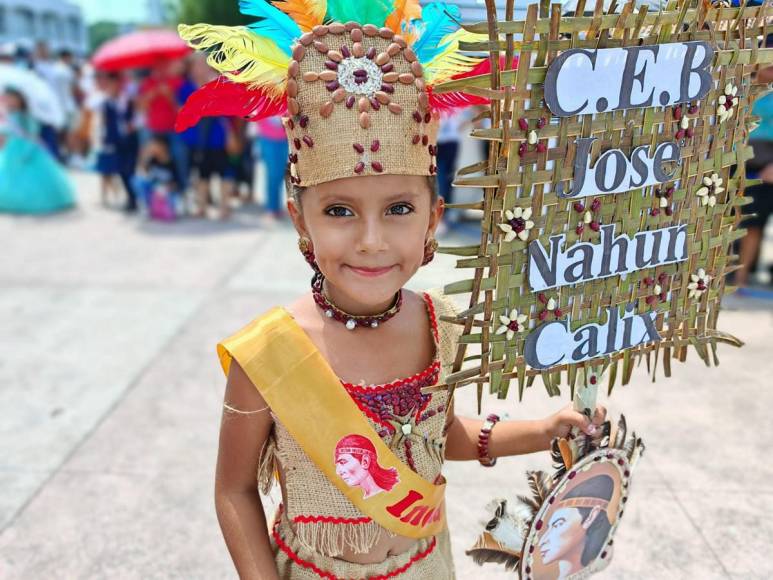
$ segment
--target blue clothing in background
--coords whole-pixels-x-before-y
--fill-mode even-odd
[[[75,205],[75,199],[73,187],[66,173],[48,150],[36,140],[39,128],[29,116],[19,113],[13,113],[9,116],[8,125],[0,130],[6,137],[5,145],[0,149],[0,212],[35,214],[45,214],[69,208]]]
[[[761,117],[758,127],[750,135],[751,140],[773,141],[773,93],[768,93],[756,101],[753,108],[753,114]]]
[[[280,213],[282,209],[282,195],[284,188],[284,183],[285,171],[289,149],[287,141],[262,138],[260,140],[260,155],[265,164],[266,170],[266,210],[276,214]]]

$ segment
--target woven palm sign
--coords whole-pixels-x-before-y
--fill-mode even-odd
[[[731,244],[746,233],[740,226],[744,189],[754,182],[745,177],[744,162],[753,155],[747,139],[756,122],[751,113],[753,100],[767,89],[754,83],[756,70],[773,62],[773,50],[763,48],[772,6],[729,8],[691,0],[672,1],[659,12],[635,3],[587,6],[580,0],[574,17],[562,16],[560,5],[529,5],[525,20],[513,21],[513,2],[509,2],[505,21],[497,21],[495,3],[488,1],[489,22],[465,26],[470,31],[489,35],[489,41],[464,44],[462,49],[491,52],[492,74],[449,82],[436,91],[459,90],[492,98],[490,128],[474,130],[474,136],[491,142],[487,161],[459,171],[456,186],[483,188],[482,201],[458,206],[483,210],[480,244],[441,249],[458,257],[457,266],[469,272],[468,278],[446,286],[448,294],[469,294],[469,307],[456,321],[465,326],[449,385],[477,384],[480,398],[485,383],[502,398],[514,380],[520,397],[539,375],[551,396],[564,383],[574,389],[579,369],[606,372],[610,392],[616,382],[628,383],[634,367],[644,359],[654,378],[658,365],[670,376],[672,359],[684,360],[691,345],[706,364],[716,363],[717,343],[742,344],[717,327],[722,296],[730,290],[724,278],[737,267]]]

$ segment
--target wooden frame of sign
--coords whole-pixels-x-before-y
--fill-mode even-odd
[[[606,370],[610,392],[617,380],[627,384],[635,364],[644,360],[653,377],[660,361],[666,376],[670,376],[672,359],[684,361],[690,345],[708,365],[717,363],[717,343],[742,344],[717,328],[720,300],[730,290],[724,276],[738,268],[731,244],[745,234],[740,225],[744,189],[755,182],[746,178],[743,163],[753,155],[747,141],[756,119],[750,114],[753,100],[767,88],[753,83],[757,69],[773,62],[773,50],[763,47],[773,6],[727,8],[693,0],[673,0],[658,13],[631,2],[605,12],[601,0],[591,7],[579,0],[576,12],[592,16],[566,17],[558,4],[529,5],[525,21],[512,21],[514,1],[508,1],[505,21],[497,21],[495,2],[486,0],[489,22],[464,26],[469,31],[488,35],[490,41],[462,44],[465,50],[490,52],[492,74],[447,82],[437,92],[463,91],[492,98],[489,128],[473,130],[473,136],[490,142],[489,160],[460,170],[454,185],[484,189],[481,202],[449,206],[483,211],[480,245],[440,248],[458,258],[457,267],[472,270],[471,278],[446,285],[446,294],[469,294],[469,307],[452,321],[463,326],[454,372],[446,379],[451,388],[476,383],[480,402],[484,383],[503,399],[511,380],[517,380],[519,397],[539,374],[551,396],[564,381],[574,388],[580,366]]]

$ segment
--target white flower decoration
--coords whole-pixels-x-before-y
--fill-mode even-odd
[[[508,341],[512,339],[516,332],[523,332],[526,328],[527,315],[519,314],[517,309],[513,309],[509,316],[501,315],[500,318],[501,326],[494,333],[498,335],[505,334]]]
[[[700,198],[702,207],[703,206],[715,207],[717,200],[717,195],[726,190],[722,187],[723,181],[716,172],[711,174],[713,175],[704,177],[702,187],[697,190],[696,195]]]
[[[697,273],[691,275],[691,281],[687,287],[689,291],[688,298],[700,298],[708,289],[708,285],[711,279],[711,277],[707,275],[704,269],[700,268]]]
[[[531,208],[524,208],[517,207],[512,210],[505,211],[506,222],[499,224],[499,228],[506,234],[504,239],[506,243],[515,239],[516,237],[523,241],[527,240],[529,236],[529,231],[536,225],[531,220],[532,212]]]
[[[734,113],[735,108],[738,104],[739,100],[737,96],[738,87],[729,82],[724,89],[724,94],[720,95],[717,101],[718,105],[717,110],[717,116],[719,123],[722,123],[731,117]]]

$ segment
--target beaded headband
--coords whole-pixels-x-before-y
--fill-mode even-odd
[[[345,454],[356,455],[364,455],[373,456],[372,452],[366,449],[363,449],[359,447],[343,447],[336,450],[336,456]]]
[[[597,507],[606,510],[609,504],[609,501],[598,498],[587,498],[580,497],[576,498],[571,498],[558,502],[558,507],[585,508],[593,508]]]
[[[479,40],[481,36],[459,29],[459,7],[437,1],[422,8],[417,0],[288,0],[273,3],[267,0],[241,0],[240,12],[261,19],[247,27],[180,25],[179,33],[192,47],[209,53],[207,63],[223,75],[192,94],[178,116],[177,130],[189,128],[204,116],[237,115],[252,121],[281,114],[290,145],[290,179],[295,185],[308,186],[340,178],[373,174],[432,175],[436,173],[436,136],[440,112],[488,103],[488,99],[459,92],[435,93],[433,88],[445,81],[489,73],[489,61],[459,52],[459,42]]]

